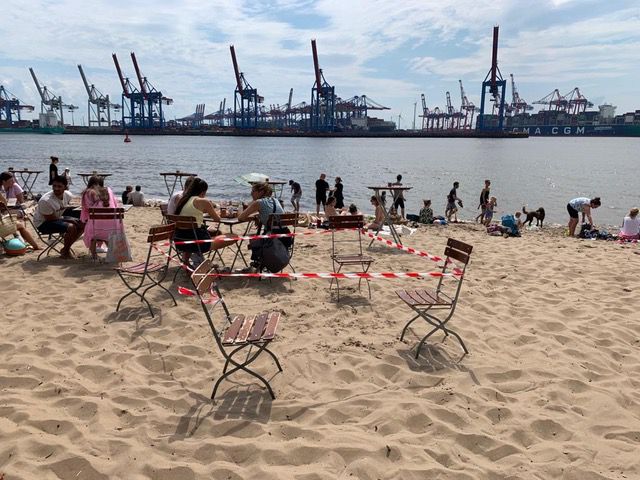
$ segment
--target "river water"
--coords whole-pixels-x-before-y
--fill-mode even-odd
[[[403,174],[403,183],[414,188],[407,194],[407,213],[417,213],[424,198],[432,198],[435,214],[443,214],[447,194],[455,180],[461,182],[458,194],[466,206],[458,213],[464,220],[476,216],[479,194],[485,178],[492,179],[492,195],[498,199],[498,216],[516,211],[526,204],[532,209],[544,206],[549,223],[567,222],[566,203],[572,198],[579,196],[600,196],[604,205],[593,214],[596,224],[618,225],[630,207],[640,205],[640,187],[637,169],[640,138],[563,138],[493,139],[282,138],[226,137],[134,136],[131,143],[124,143],[121,136],[0,134],[0,168],[5,171],[8,167],[44,170],[35,187],[36,192],[46,192],[49,155],[60,157],[59,171],[69,167],[74,180],[72,193],[80,193],[83,183],[76,174],[95,170],[113,173],[107,183],[119,194],[127,184],[141,185],[147,198],[167,198],[167,191],[159,171],[193,171],[209,182],[209,197],[216,199],[248,199],[248,188],[233,181],[234,177],[251,172],[264,173],[274,179],[296,179],[303,187],[302,208],[314,209],[314,183],[320,173],[325,172],[331,185],[335,176],[343,178],[345,204],[356,203],[365,213],[372,210],[368,200],[371,193],[365,186],[393,182],[397,174]]]

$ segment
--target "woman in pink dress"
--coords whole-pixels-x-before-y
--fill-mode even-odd
[[[96,256],[99,241],[107,242],[111,233],[122,230],[122,222],[118,220],[89,220],[89,208],[117,208],[118,206],[116,198],[110,188],[105,188],[103,178],[96,176],[91,176],[87,183],[87,188],[82,192],[81,207],[81,214],[80,219],[85,225],[83,237],[84,242],[94,259]],[[101,253],[105,253],[106,249],[100,246]]]

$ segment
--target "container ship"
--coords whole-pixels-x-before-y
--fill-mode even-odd
[[[524,112],[505,117],[505,131],[526,133],[530,136],[603,136],[636,137],[640,136],[640,110],[619,115],[615,114],[616,107],[609,104],[603,104],[596,110],[574,113],[558,110],[543,110],[532,114]]]

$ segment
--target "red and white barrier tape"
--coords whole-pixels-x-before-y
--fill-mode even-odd
[[[386,245],[406,252],[415,255],[425,258],[427,258],[435,262],[443,261],[443,258],[438,256],[403,245],[399,244],[387,239],[377,235],[368,232],[364,232],[364,235],[386,244]]]
[[[267,234],[242,236],[225,236],[223,237],[219,236],[210,239],[194,240],[174,241],[173,244],[177,245],[211,243],[214,241],[246,241],[258,239],[265,239],[282,238],[302,236],[307,236],[321,234],[327,234],[331,233],[331,230],[319,229],[320,230],[315,230],[292,233]],[[357,231],[356,227],[349,229],[340,229],[335,231]],[[170,245],[167,242],[165,246]]]
[[[225,301],[215,293],[212,287],[209,293],[211,295],[206,299],[202,299],[202,303],[207,304],[213,304]],[[194,297],[192,296],[198,296],[198,292],[184,287],[178,286],[178,293],[181,295]]]
[[[283,272],[279,273],[209,273],[208,276],[219,277],[238,277],[261,278],[276,278],[299,279],[386,279],[409,278],[442,277],[462,277],[462,271],[456,271],[444,273],[442,272],[365,272],[345,273],[325,272],[287,273]]]

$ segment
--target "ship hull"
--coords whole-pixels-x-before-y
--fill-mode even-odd
[[[25,128],[15,127],[1,128],[0,126],[0,133],[23,133],[46,134],[61,134],[65,131],[64,127],[53,127],[31,128]]]
[[[634,124],[632,125],[548,125],[526,126],[511,126],[504,129],[508,132],[514,132],[527,133],[530,137],[541,136],[551,136],[555,137],[574,136],[584,137],[589,136],[604,136],[633,137],[640,137],[640,124]]]

